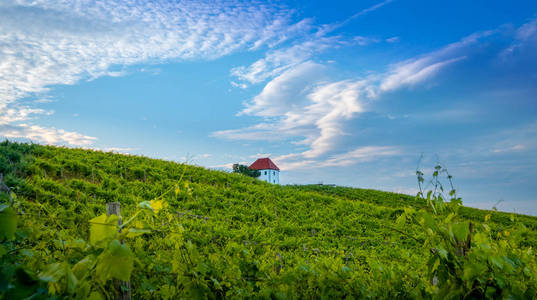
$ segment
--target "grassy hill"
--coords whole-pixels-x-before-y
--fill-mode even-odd
[[[403,297],[407,298],[432,297],[438,293],[437,284],[430,278],[432,253],[423,249],[430,236],[419,222],[404,221],[401,216],[428,207],[427,201],[406,195],[353,188],[318,186],[275,186],[244,176],[150,158],[88,150],[2,142],[0,146],[0,172],[3,176],[4,187],[0,197],[5,216],[10,208],[17,216],[0,218],[5,229],[16,217],[17,228],[13,235],[4,229],[0,251],[2,262],[0,296],[10,298],[34,295],[44,298],[53,296],[106,298],[115,295],[111,278],[130,278],[133,297],[150,299],[205,298],[330,298],[361,297],[384,298]],[[537,245],[537,218],[485,211],[462,207],[459,218],[480,225],[486,218],[490,236],[508,239],[507,228],[523,225],[512,251],[520,251],[520,264],[514,260],[514,274],[528,282],[505,283],[506,287],[514,284],[522,297],[535,293],[535,255],[531,249]],[[120,201],[123,222],[135,217],[114,239],[123,240],[125,246],[99,244],[108,226],[117,231],[113,219],[94,219],[106,213],[106,203]],[[493,278],[494,292],[500,283]],[[491,260],[490,268],[497,268],[496,262]]]

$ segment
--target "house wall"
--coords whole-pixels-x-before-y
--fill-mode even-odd
[[[279,171],[275,170],[267,169],[263,170],[259,170],[261,174],[258,178],[260,180],[275,184],[279,184]]]

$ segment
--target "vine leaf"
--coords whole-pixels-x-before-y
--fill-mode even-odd
[[[108,248],[99,255],[96,270],[97,276],[103,281],[114,278],[119,280],[128,281],[132,272],[134,259],[132,251],[126,245],[122,244],[117,240],[114,240],[109,243]]]
[[[39,279],[46,282],[58,282],[65,274],[65,269],[62,263],[54,263],[49,265],[40,273],[39,274]]]
[[[114,215],[106,216],[106,214],[103,214],[90,220],[90,244],[96,247],[100,248],[104,248],[109,241],[115,239],[118,234],[118,216]]]
[[[141,228],[129,228],[128,230],[127,237],[131,238],[134,237],[142,235],[147,233],[151,233],[151,229]]]
[[[0,240],[6,239],[7,240],[13,240],[15,236],[15,232],[17,227],[17,222],[18,218],[16,212],[10,206],[3,204],[0,207]]]
[[[72,270],[77,279],[81,280],[85,279],[87,275],[88,275],[95,264],[95,256],[93,255],[88,255],[73,266]]]
[[[60,282],[65,277],[65,285],[68,293],[71,294],[75,292],[78,281],[76,277],[73,273],[69,265],[69,264],[65,263],[54,263],[47,266],[39,275],[39,279],[46,282],[51,282],[56,283]]]

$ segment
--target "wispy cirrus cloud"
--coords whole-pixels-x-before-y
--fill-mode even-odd
[[[448,45],[436,51],[414,58],[409,59],[392,65],[387,73],[383,75],[383,78],[380,84],[380,91],[386,91],[395,90],[404,86],[410,86],[424,81],[434,76],[443,68],[449,65],[462,60],[466,58],[466,53],[470,47],[476,44],[481,40],[493,34],[495,31],[486,31],[472,34],[454,43]]]
[[[523,49],[526,45],[532,41],[537,41],[537,18],[536,18],[524,24],[516,30],[515,34],[515,38],[511,45],[504,50],[500,55],[503,59],[508,58],[514,54],[519,50]]]
[[[363,162],[367,162],[377,160],[386,157],[391,157],[403,154],[403,151],[397,147],[391,146],[364,146],[355,148],[350,151],[327,156],[327,157],[321,160],[317,159],[310,159],[306,158],[300,159],[301,155],[285,155],[274,158],[275,162],[284,170],[309,169],[314,168],[337,167],[343,167],[352,165]]]
[[[340,22],[336,22],[331,24],[326,24],[322,26],[320,30],[315,34],[318,36],[322,36],[344,26],[348,23],[355,19],[367,14],[375,11],[394,1],[392,0],[386,0],[363,9],[359,11],[351,16]]]
[[[241,50],[257,49],[263,45],[275,46],[303,31],[308,22],[292,22],[292,11],[277,5],[235,1],[227,2],[193,1],[172,2],[166,1],[112,1],[106,2],[46,1],[30,1],[21,0],[0,4],[0,41],[0,103],[3,107],[0,117],[5,120],[10,119],[10,131],[5,126],[0,135],[26,137],[49,143],[62,139],[52,138],[50,133],[41,132],[30,125],[17,125],[14,121],[28,121],[29,118],[13,120],[13,114],[27,114],[26,108],[17,113],[12,112],[22,108],[12,103],[19,99],[47,92],[51,85],[62,84],[73,84],[79,81],[105,76],[121,76],[124,72],[124,67],[138,63],[154,63],[173,60],[214,59]],[[64,140],[87,144],[94,140],[77,138]],[[56,131],[56,136],[64,136],[65,132]]]
[[[303,20],[302,33],[299,37],[303,37],[288,46],[266,52],[265,57],[258,60],[248,66],[242,66],[236,67],[231,70],[231,75],[237,78],[230,83],[235,87],[246,88],[251,84],[261,83],[267,80],[278,76],[290,69],[300,65],[315,56],[330,49],[334,49],[346,46],[357,45],[364,46],[381,41],[376,38],[361,36],[356,36],[348,38],[338,35],[330,35],[337,29],[342,27],[354,19],[366,14],[374,11],[392,2],[392,0],[387,0],[371,6],[362,10],[341,22],[316,26],[312,24],[311,19]]]
[[[353,152],[346,147],[339,147],[349,133],[346,127],[347,122],[357,118],[360,114],[369,111],[373,103],[386,93],[429,82],[444,69],[468,58],[474,49],[499,31],[491,30],[472,34],[437,50],[389,65],[384,73],[372,73],[366,77],[336,81],[330,81],[325,71],[327,67],[323,64],[314,62],[315,55],[319,53],[314,50],[303,57],[308,59],[297,64],[285,67],[283,72],[279,66],[273,69],[264,64],[261,73],[269,75],[259,77],[259,80],[279,74],[267,83],[261,93],[254,97],[251,102],[247,103],[241,114],[263,117],[263,122],[246,128],[218,131],[213,136],[231,139],[249,139],[262,136],[266,139],[285,139],[302,146],[308,146],[307,150],[284,155],[278,158],[290,168],[295,168],[314,162],[318,165],[326,165],[329,160],[334,165],[349,165],[360,161],[359,157],[350,155],[347,159],[334,159],[341,155]],[[534,32],[527,28],[532,22],[522,26],[517,32]],[[398,155],[398,151],[388,151],[385,155]],[[395,147],[386,145],[378,145],[370,147]]]
[[[314,40],[309,40],[299,43],[287,48],[272,50],[267,53],[264,58],[258,60],[248,66],[242,66],[231,69],[231,75],[236,77],[244,89],[250,84],[260,83],[275,77],[292,68],[310,59],[312,56],[328,49],[340,46],[345,43],[338,37],[324,37]]]

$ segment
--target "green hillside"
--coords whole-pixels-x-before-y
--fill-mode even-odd
[[[2,142],[0,146],[0,172],[3,176],[0,219],[1,259],[0,297],[15,299],[32,296],[39,298],[113,298],[115,291],[112,278],[129,279],[133,298],[157,299],[200,298],[263,298],[272,299],[323,298],[435,298],[485,295],[491,298],[514,297],[533,298],[537,290],[537,264],[533,248],[537,245],[537,218],[461,207],[456,213],[429,212],[433,206],[439,210],[444,205],[406,195],[352,188],[317,186],[275,186],[244,176],[161,160],[88,150]],[[133,217],[118,237],[116,220],[106,217],[106,203],[119,201],[124,223]],[[472,238],[466,245],[466,235]]]

